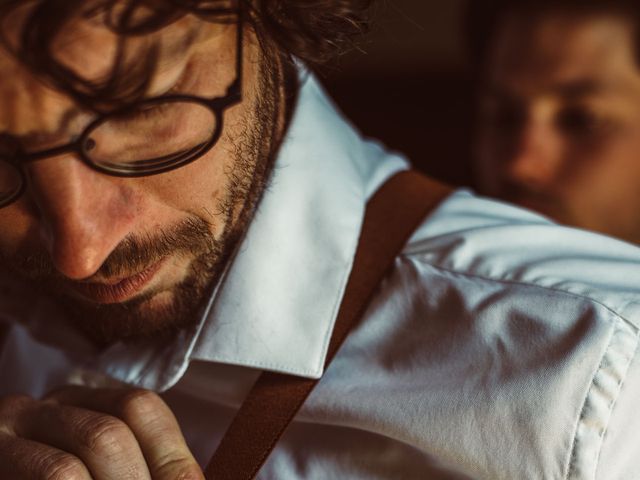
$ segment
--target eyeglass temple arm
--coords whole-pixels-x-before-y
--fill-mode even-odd
[[[238,102],[241,100],[241,96],[243,77],[243,42],[244,20],[244,9],[241,1],[238,10],[237,34],[236,41],[237,48],[236,55],[236,78],[229,87],[227,91],[227,95],[228,97],[232,96],[236,98]]]

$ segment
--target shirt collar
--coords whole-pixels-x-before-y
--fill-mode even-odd
[[[328,343],[352,265],[367,199],[389,175],[407,166],[403,159],[389,155],[376,144],[364,142],[349,124],[337,113],[313,76],[303,74],[297,106],[277,161],[273,177],[243,242],[210,309],[191,355],[193,359],[228,363],[316,378],[322,376]]]
[[[272,177],[236,255],[203,311],[201,323],[162,344],[150,342],[145,345],[116,344],[98,355],[94,353],[86,371],[137,386],[161,391],[170,388],[182,377],[192,359],[258,368],[313,378],[322,376],[328,342],[351,268],[367,198],[392,174],[408,166],[402,157],[388,153],[376,143],[364,141],[336,110],[313,76],[300,68],[300,90],[289,128],[278,156]],[[66,336],[58,331],[58,342],[50,336],[48,343],[58,344]],[[42,319],[31,323],[35,330]]]

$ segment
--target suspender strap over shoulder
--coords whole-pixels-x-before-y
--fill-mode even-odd
[[[368,203],[353,266],[329,345],[325,365],[326,369],[351,329],[363,315],[377,287],[416,228],[437,204],[450,192],[449,188],[414,171],[405,171],[395,175],[378,190]],[[258,379],[237,413],[205,471],[207,480],[250,480],[254,478],[281,436],[319,380],[309,379],[280,373],[264,372]]]

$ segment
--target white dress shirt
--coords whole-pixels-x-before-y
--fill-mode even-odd
[[[25,299],[21,286],[9,281],[0,290],[4,320],[13,323],[0,357],[0,394],[21,392],[37,396],[66,381],[95,387],[122,383],[158,390],[176,413],[192,451],[204,466],[261,369],[322,379],[258,475],[262,479],[640,479],[640,417],[635,406],[640,400],[640,356],[637,349],[640,320],[640,248],[585,231],[561,227],[536,214],[459,190],[447,199],[414,234],[359,324],[325,373],[323,367],[328,342],[354,256],[366,200],[391,174],[408,167],[404,159],[360,138],[331,105],[312,76],[303,76],[298,103],[271,181],[246,236],[196,326],[164,344],[115,345],[105,351],[93,351],[81,337],[61,326],[60,313],[50,299]]]

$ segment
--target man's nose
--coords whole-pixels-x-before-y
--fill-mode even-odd
[[[532,190],[540,191],[554,184],[562,166],[562,146],[561,139],[555,130],[551,119],[547,115],[537,116],[529,117],[523,124],[512,140],[510,151],[507,156],[505,168],[505,175],[509,181],[516,185],[520,185]]]
[[[40,214],[40,234],[55,266],[59,272],[71,279],[85,279],[96,273],[105,260],[120,242],[132,231],[137,207],[132,190],[120,179],[108,176],[95,171],[74,156],[67,155],[34,162],[28,166],[30,194],[36,203]]]

